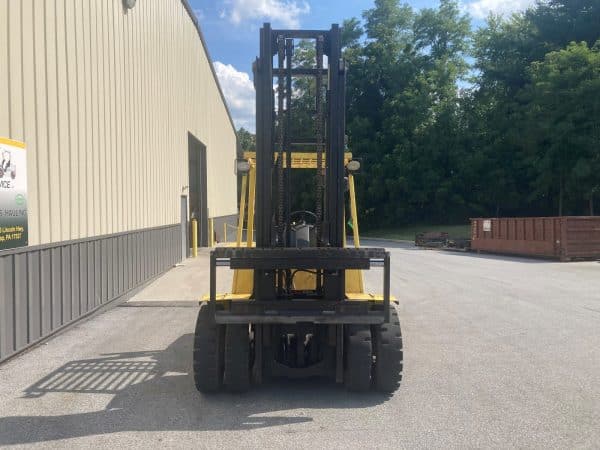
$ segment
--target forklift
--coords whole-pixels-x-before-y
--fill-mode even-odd
[[[342,57],[340,26],[333,24],[330,30],[278,30],[265,23],[260,32],[260,56],[253,65],[256,94],[256,152],[248,152],[236,161],[237,173],[242,176],[239,223],[235,245],[217,247],[210,252],[210,292],[201,303],[195,331],[193,354],[194,383],[200,392],[207,393],[224,389],[234,392],[242,392],[271,378],[327,377],[355,392],[374,390],[387,393],[397,391],[401,381],[403,356],[400,323],[390,295],[390,254],[383,248],[360,248],[353,177],[359,172],[361,163],[345,150],[345,63]],[[313,125],[310,140],[292,134],[294,78],[314,77],[315,95],[311,98]],[[314,210],[292,211],[294,190],[292,170],[313,169]],[[298,39],[314,42],[315,58],[310,67],[294,65],[293,58],[295,43]],[[365,293],[362,271],[382,267],[383,295]],[[225,266],[234,271],[231,293],[216,294],[217,268]],[[354,246],[346,247],[346,200],[350,205]],[[242,240],[247,195],[248,214],[246,240]]]

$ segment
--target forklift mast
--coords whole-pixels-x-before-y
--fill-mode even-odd
[[[282,248],[296,246],[292,241],[292,225],[291,208],[294,192],[291,183],[292,153],[297,147],[311,145],[316,153],[317,168],[315,184],[314,227],[317,247],[343,248],[345,171],[344,164],[345,130],[345,66],[341,53],[341,31],[338,25],[333,25],[330,30],[274,30],[266,23],[260,32],[260,56],[254,64],[254,76],[256,92],[256,248]],[[293,135],[291,125],[295,115],[292,108],[293,77],[312,77],[315,81],[313,137],[308,139]],[[284,269],[274,270],[256,270],[254,277],[254,298],[270,300],[281,296],[285,280],[292,279]],[[322,271],[317,272],[317,294],[325,299],[338,300],[344,297],[344,270]],[[315,48],[315,59],[311,68],[293,66],[294,40],[313,40]]]
[[[390,255],[384,248],[363,248],[359,247],[353,175],[361,166],[345,148],[345,67],[341,54],[341,30],[336,24],[329,30],[274,30],[266,23],[260,33],[260,56],[254,64],[257,109],[256,152],[236,161],[236,168],[242,175],[241,205],[236,246],[218,246],[210,252],[210,293],[198,312],[194,342],[193,365],[196,388],[202,392],[213,392],[223,387],[236,392],[247,390],[251,383],[261,384],[263,377],[331,377],[352,391],[365,391],[373,388],[390,394],[398,388],[402,375],[402,339],[397,312],[390,305]],[[296,196],[306,195],[299,183],[292,183],[292,169],[316,169],[312,210],[291,211]],[[383,267],[383,295],[365,292],[361,272],[373,267]],[[216,293],[217,267],[228,267],[234,271],[231,293]],[[346,183],[354,228],[355,247],[345,247],[345,213]],[[301,77],[311,77],[310,88],[302,94],[315,96],[307,106],[302,96],[303,109],[295,110],[298,84],[293,82]],[[299,40],[314,42],[314,62],[304,61],[313,52],[304,52],[301,64],[294,62],[294,43]],[[245,186],[248,179],[248,217],[246,246],[241,246],[244,211]],[[303,119],[302,135],[298,135],[297,119]],[[254,224],[256,243],[251,242]],[[306,124],[307,108],[311,120]]]

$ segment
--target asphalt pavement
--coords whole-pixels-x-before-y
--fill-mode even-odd
[[[468,448],[598,448],[600,444],[600,262],[563,263],[531,259],[422,250],[405,244],[388,243],[392,256],[392,291],[398,298],[405,350],[405,371],[401,389],[391,397],[373,393],[357,395],[327,381],[274,381],[242,395],[223,394],[204,396],[195,391],[191,374],[191,349],[198,297],[208,291],[207,252],[171,270],[128,301],[76,326],[0,366],[0,446],[144,448]],[[367,287],[378,291],[382,273],[373,271],[367,275]],[[229,278],[223,270],[219,285],[226,290]]]

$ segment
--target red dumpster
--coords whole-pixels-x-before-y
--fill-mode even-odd
[[[576,258],[600,258],[600,216],[565,216],[561,217],[494,218],[471,218],[471,248],[476,251],[555,258],[566,261]]]

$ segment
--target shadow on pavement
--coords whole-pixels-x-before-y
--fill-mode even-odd
[[[333,383],[320,380],[289,381],[285,380],[271,382],[242,395],[222,393],[208,396],[196,392],[191,375],[192,333],[180,337],[164,350],[108,354],[99,358],[71,361],[44,377],[24,391],[24,401],[34,402],[42,396],[53,395],[58,403],[64,393],[81,395],[110,394],[115,395],[104,410],[83,413],[46,416],[17,416],[0,418],[0,445],[24,444],[129,431],[177,431],[244,430],[310,422],[312,417],[292,412],[298,409],[364,408],[383,403],[388,397],[375,393],[364,395],[351,394]],[[76,400],[72,398],[62,404],[70,405]],[[56,410],[60,414],[60,404]]]

